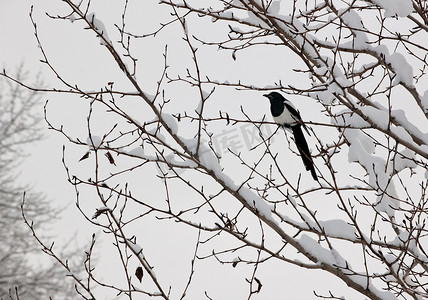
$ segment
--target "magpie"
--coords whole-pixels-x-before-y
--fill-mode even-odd
[[[270,92],[272,93],[262,95],[270,99],[270,107],[271,113],[275,122],[280,125],[292,130],[294,137],[295,142],[304,164],[307,171],[310,171],[312,176],[314,180],[318,181],[313,162],[306,140],[302,131],[302,125],[309,135],[308,129],[304,125],[300,114],[289,100],[285,99],[282,95],[277,92]]]

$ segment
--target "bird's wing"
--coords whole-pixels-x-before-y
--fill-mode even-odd
[[[310,133],[306,125],[304,124],[299,112],[297,110],[291,102],[286,99],[285,98],[284,104],[286,107],[290,112],[295,120],[303,126],[306,132],[310,135]]]
[[[284,103],[285,107],[289,110],[292,116],[297,122],[301,123],[303,122],[301,117],[300,114],[291,103],[287,99]]]

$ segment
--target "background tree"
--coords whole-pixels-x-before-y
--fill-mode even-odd
[[[21,204],[24,191],[29,199],[26,208],[27,215],[36,222],[35,228],[39,229],[46,228],[55,221],[58,211],[53,208],[46,197],[31,187],[22,183],[19,171],[25,155],[30,155],[25,147],[31,143],[39,142],[43,137],[41,132],[43,117],[36,109],[41,106],[41,95],[35,91],[30,91],[2,78],[0,82],[0,229],[1,246],[0,251],[0,299],[7,299],[46,299],[53,295],[60,296],[69,295],[73,287],[70,281],[64,281],[65,271],[58,265],[46,264],[38,243],[32,238],[31,234],[22,219]],[[16,80],[24,80],[30,77],[20,66],[16,73]],[[33,83],[37,86],[42,86],[42,82],[38,79]]]
[[[61,96],[74,95],[82,99],[73,103],[87,109],[87,114],[76,113],[71,123],[51,115],[49,102],[46,107],[46,120],[50,128],[68,138],[63,161],[68,180],[75,187],[77,207],[91,224],[103,229],[103,233],[111,238],[117,259],[115,268],[122,270],[122,280],[113,280],[97,271],[91,261],[94,239],[86,260],[87,284],[77,279],[83,298],[94,297],[91,287],[97,285],[129,298],[146,295],[167,299],[184,298],[231,298],[231,291],[218,284],[216,275],[203,282],[204,268],[221,277],[212,262],[229,265],[228,273],[239,274],[233,285],[233,298],[254,298],[287,293],[280,284],[266,288],[274,277],[285,275],[290,265],[333,275],[362,297],[373,299],[419,299],[427,297],[427,178],[428,138],[427,134],[428,98],[426,83],[428,14],[426,1],[281,1],[249,0],[211,1],[207,4],[197,1],[161,1],[162,12],[167,12],[158,29],[147,33],[143,25],[154,21],[152,10],[124,0],[122,14],[116,14],[109,23],[101,22],[95,1],[77,3],[66,0],[67,9],[47,15],[54,21],[69,21],[92,32],[117,68],[105,64],[96,84],[78,79],[70,80],[66,71],[57,68],[45,50],[34,19],[35,34],[46,66],[55,73],[62,85],[42,90]],[[261,94],[280,90],[295,103],[311,130],[310,144],[319,179],[316,183],[304,170],[289,134],[279,129],[265,114],[270,111]],[[339,298],[332,283],[325,294],[314,293],[318,298]],[[188,266],[175,275],[171,261],[188,261]],[[148,62],[162,57],[163,68],[150,69]],[[158,40],[167,42],[162,55],[156,52]],[[184,254],[175,249],[183,244],[195,246]],[[5,77],[31,88],[27,84],[4,73]],[[246,145],[236,136],[241,132]],[[158,74],[156,81],[146,74]]]

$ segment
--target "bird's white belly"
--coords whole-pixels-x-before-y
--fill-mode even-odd
[[[290,113],[286,113],[285,111],[279,116],[273,117],[274,121],[279,124],[284,125],[284,124],[288,125],[292,125],[298,122],[294,119]]]

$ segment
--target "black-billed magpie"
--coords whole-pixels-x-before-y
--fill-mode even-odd
[[[306,140],[302,131],[302,125],[309,134],[309,133],[301,118],[300,114],[289,100],[285,99],[282,95],[277,92],[271,92],[271,93],[263,95],[270,100],[270,107],[273,118],[276,123],[287,128],[291,129],[293,133],[295,142],[299,152],[301,156],[306,169],[311,172],[313,179],[318,181],[313,162]]]

